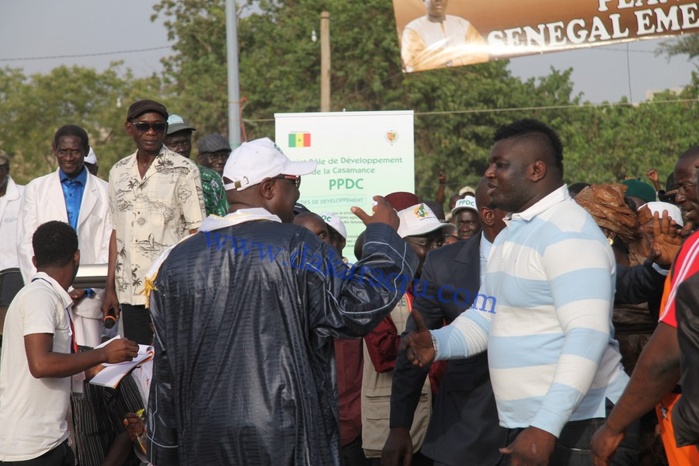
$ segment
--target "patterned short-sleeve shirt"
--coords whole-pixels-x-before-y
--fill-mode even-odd
[[[116,291],[120,302],[135,305],[145,304],[144,287],[144,277],[151,265],[166,248],[176,243],[188,234],[189,230],[198,228],[205,216],[205,210],[199,170],[195,163],[163,147],[142,178],[139,173],[135,153],[117,162],[110,171],[109,179],[110,193],[110,205],[117,242],[117,256],[115,276]]]
[[[201,177],[201,181],[204,198],[206,213],[208,215],[214,214],[222,217],[228,215],[228,205],[225,191],[221,177],[217,172],[207,167],[199,166]]]

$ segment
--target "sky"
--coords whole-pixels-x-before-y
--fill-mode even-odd
[[[60,0],[0,0],[0,67],[22,68],[26,74],[43,73],[61,65],[79,65],[103,70],[113,61],[120,60],[138,76],[145,76],[162,71],[160,59],[171,51],[162,19],[151,22],[155,0]],[[561,70],[573,68],[572,80],[575,85],[575,93],[583,93],[583,101],[599,103],[604,101],[617,102],[624,96],[635,103],[645,100],[647,91],[679,88],[688,84],[699,62],[690,62],[686,56],[678,56],[669,60],[664,56],[655,56],[659,40],[647,40],[625,44],[515,58],[510,61],[511,73],[523,79],[548,75],[552,67]],[[333,55],[333,61],[342,59]]]

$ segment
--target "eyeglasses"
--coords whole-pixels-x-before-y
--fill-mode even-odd
[[[167,123],[163,122],[150,123],[144,122],[136,122],[131,124],[141,133],[145,133],[151,129],[157,133],[164,133],[167,128]]]
[[[301,182],[301,178],[300,176],[290,175],[278,175],[278,176],[271,178],[274,179],[279,179],[286,180],[292,182],[297,189],[301,188],[300,187]]]
[[[406,236],[405,240],[417,246],[424,248],[429,251],[430,250],[439,248],[444,245],[444,236],[439,236],[437,237],[429,238],[407,237]]]

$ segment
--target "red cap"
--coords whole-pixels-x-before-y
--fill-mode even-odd
[[[389,194],[385,196],[386,201],[392,206],[395,210],[400,211],[409,207],[415,205],[419,203],[419,199],[415,194],[407,192],[395,192]]]

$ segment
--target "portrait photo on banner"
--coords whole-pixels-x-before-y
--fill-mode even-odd
[[[403,72],[411,72],[481,63],[496,59],[590,47],[697,32],[699,28],[699,5],[688,0],[582,0],[563,2],[552,0],[530,0],[526,2],[512,2],[508,0],[393,0]]]

